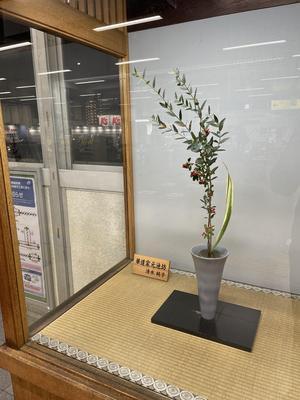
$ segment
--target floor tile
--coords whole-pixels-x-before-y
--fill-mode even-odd
[[[11,380],[10,375],[6,370],[2,369],[0,369],[0,389],[3,390],[7,389],[11,384]]]
[[[13,395],[13,389],[11,384],[9,387],[4,390],[8,393],[8,394]]]
[[[4,391],[1,391],[0,394],[0,400],[13,400],[14,397],[8,393]]]

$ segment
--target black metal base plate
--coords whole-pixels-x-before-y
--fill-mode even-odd
[[[198,296],[188,293],[175,290],[161,306],[151,319],[151,322],[160,325],[230,346],[246,351],[251,352],[255,338],[260,318],[261,311],[221,301],[218,302],[216,318],[210,321],[201,318],[199,307]]]

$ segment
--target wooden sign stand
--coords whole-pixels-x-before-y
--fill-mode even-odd
[[[170,268],[170,260],[160,259],[146,256],[137,254],[135,254],[134,259],[132,265],[132,272],[136,274],[148,277],[159,280],[168,281]]]

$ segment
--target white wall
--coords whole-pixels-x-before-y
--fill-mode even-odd
[[[300,57],[291,57],[300,53],[300,4],[286,6],[214,18],[137,32],[129,34],[131,60],[160,56],[160,60],[135,65],[141,69],[146,66],[149,76],[157,75],[158,83],[167,88],[167,92],[172,98],[174,85],[172,76],[167,73],[175,67],[181,68],[193,84],[200,85],[198,89],[209,102],[216,113],[227,118],[226,129],[231,132],[231,139],[227,144],[227,152],[222,155],[230,169],[235,185],[235,198],[234,213],[223,243],[231,251],[225,270],[225,277],[233,280],[300,293],[300,201],[299,197],[300,171],[300,72]],[[190,180],[181,164],[186,161],[189,154],[182,143],[174,141],[171,135],[163,135],[149,123],[141,121],[150,118],[151,114],[158,111],[163,114],[151,93],[139,90],[144,89],[133,77],[132,85],[133,144],[137,251],[146,254],[171,259],[172,266],[186,270],[193,270],[189,249],[201,240],[203,215],[200,206],[201,188]],[[225,175],[221,174],[216,197],[217,210],[220,222],[223,212]],[[285,43],[223,51],[224,47],[286,39]],[[285,100],[279,104],[274,100]],[[239,89],[252,89],[245,92]]]

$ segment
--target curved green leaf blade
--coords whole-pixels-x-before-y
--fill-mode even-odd
[[[226,206],[224,218],[222,225],[215,242],[213,246],[213,250],[214,250],[221,240],[226,230],[230,220],[232,212],[233,204],[233,182],[229,173],[228,174],[227,178],[226,199]]]

